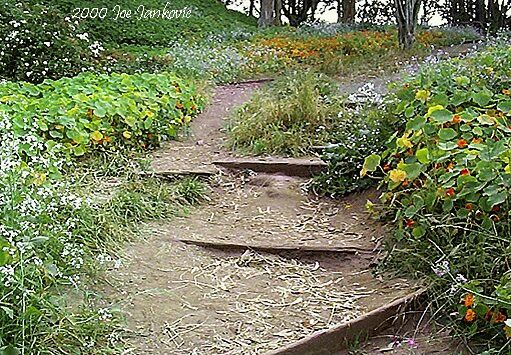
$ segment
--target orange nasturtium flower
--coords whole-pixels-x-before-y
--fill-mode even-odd
[[[459,141],[458,139],[457,146],[460,148],[465,148],[468,144],[466,140],[464,139],[460,139]]]
[[[469,169],[465,168],[461,170],[460,174],[463,176],[470,175],[470,173]]]
[[[453,115],[452,123],[455,124],[457,124],[461,122],[461,116],[459,115]]]
[[[464,319],[469,322],[471,322],[475,320],[476,316],[476,314],[474,310],[470,309],[468,309],[465,315]]]
[[[413,228],[415,224],[415,221],[414,221],[410,219],[409,218],[406,222],[406,227],[409,228]]]
[[[502,92],[504,95],[509,95],[507,96],[511,95],[511,90],[507,89],[503,89]]]
[[[493,319],[494,323],[500,323],[504,322],[507,318],[503,313],[499,312],[498,311],[495,315],[494,313],[494,317]]]
[[[464,297],[464,303],[465,307],[470,307],[472,306],[474,302],[474,298],[473,294],[469,293]]]
[[[450,188],[448,189],[447,189],[445,193],[447,195],[445,196],[451,197],[455,195],[455,191],[454,188]]]

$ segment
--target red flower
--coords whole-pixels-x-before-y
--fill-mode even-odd
[[[409,228],[413,228],[415,224],[415,222],[413,220],[409,219],[406,222],[406,227]]]
[[[466,209],[468,210],[472,210],[473,208],[473,204],[471,203],[467,203],[465,206]]]
[[[455,196],[455,192],[454,188],[450,188],[448,189],[447,189],[445,193],[446,195],[446,196],[450,197]]]
[[[465,168],[461,170],[460,174],[463,176],[470,175],[470,173],[469,169]]]
[[[465,148],[468,144],[466,140],[464,139],[460,139],[459,141],[458,139],[457,146],[460,148]]]

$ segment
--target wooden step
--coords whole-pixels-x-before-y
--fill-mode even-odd
[[[272,174],[281,174],[289,176],[307,177],[311,177],[319,174],[325,170],[328,164],[317,158],[298,158],[266,159],[250,159],[244,158],[242,159],[230,159],[213,161],[213,164],[227,169],[236,170],[251,170],[257,172]]]

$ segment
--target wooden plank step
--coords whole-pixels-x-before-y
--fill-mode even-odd
[[[272,253],[291,252],[316,253],[333,253],[356,254],[371,254],[374,252],[371,250],[356,246],[322,246],[292,245],[284,245],[280,246],[270,245],[251,245],[218,241],[210,241],[176,238],[174,241],[205,247],[221,249],[242,250],[251,249],[257,251]]]
[[[227,169],[238,170],[251,170],[257,172],[272,174],[280,173],[288,176],[309,177],[319,174],[326,169],[328,163],[316,158],[303,159],[297,158],[284,158],[282,159],[235,159],[219,160],[213,161],[213,164]]]
[[[414,292],[389,304],[376,309],[352,321],[324,330],[318,331],[296,342],[284,347],[265,353],[265,355],[309,355],[334,354],[346,349],[353,341],[378,334],[384,329],[404,321],[404,313],[424,298],[426,291],[425,287]]]
[[[147,177],[168,178],[170,179],[173,178],[185,176],[199,176],[208,177],[216,174],[217,173],[216,169],[194,169],[186,170],[175,170],[149,171],[145,171],[137,173],[141,176]]]

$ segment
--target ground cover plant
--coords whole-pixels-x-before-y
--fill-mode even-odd
[[[389,242],[389,253],[385,263],[397,270],[427,279],[431,282],[430,291],[435,313],[442,322],[450,324],[460,334],[471,340],[475,350],[504,349],[509,345],[511,307],[509,273],[509,210],[511,126],[509,122],[511,110],[511,51],[508,45],[488,49],[465,59],[455,59],[423,69],[419,75],[398,89],[395,115],[405,120],[407,124],[393,134],[384,153],[368,155],[361,173],[382,177],[381,186],[383,190],[382,200],[384,211],[396,228]]]
[[[0,348],[2,352],[83,353],[112,352],[119,346],[115,336],[117,325],[113,310],[104,308],[88,297],[76,299],[70,298],[67,289],[82,290],[82,278],[97,267],[96,257],[111,251],[123,241],[135,235],[137,223],[156,218],[166,217],[178,211],[180,206],[200,200],[203,188],[199,182],[187,181],[170,186],[152,181],[144,182],[126,178],[114,191],[97,191],[85,194],[82,186],[88,174],[72,175],[78,164],[77,157],[86,154],[92,159],[100,154],[124,153],[152,147],[172,136],[198,112],[202,101],[192,84],[171,74],[103,75],[87,73],[74,77],[34,84],[23,82],[0,83],[1,109],[0,131],[2,136],[0,144],[0,291]],[[106,199],[93,198],[106,194]],[[96,180],[92,185],[101,186]]]
[[[59,10],[74,20],[79,20],[87,33],[93,38],[101,42],[115,47],[123,44],[153,46],[168,46],[175,41],[185,38],[202,38],[216,32],[243,29],[256,29],[256,19],[226,8],[218,1],[184,0],[175,0],[167,3],[156,0],[146,0],[142,1],[132,0],[123,1],[122,4],[113,4],[109,1],[97,0],[93,2],[81,0],[42,0],[46,5]],[[163,9],[172,10],[190,9],[191,13],[189,17],[182,17],[169,19],[161,16]],[[131,11],[132,17],[123,17],[122,12]],[[160,10],[160,16],[151,16],[151,12]],[[101,9],[108,9],[105,11],[100,14]]]
[[[142,149],[156,146],[163,140],[175,137],[180,127],[189,123],[191,119],[202,107],[203,101],[192,83],[169,73],[128,75],[124,74],[100,75],[89,73],[84,73],[72,78],[65,78],[55,81],[48,80],[38,85],[21,82],[9,82],[0,86],[0,112],[9,116],[12,121],[15,134],[21,136],[27,134],[27,129],[37,128],[37,134],[44,138],[49,146],[58,145],[65,153],[81,156],[91,150],[100,149],[110,150],[125,147]]]

